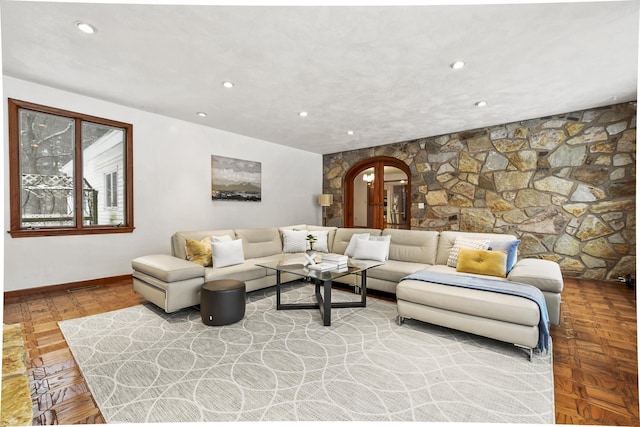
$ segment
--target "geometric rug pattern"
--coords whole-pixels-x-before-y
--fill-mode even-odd
[[[434,422],[554,423],[552,352],[535,354],[531,363],[524,351],[509,344],[408,319],[401,327],[395,323],[396,303],[373,298],[368,299],[366,308],[332,309],[332,326],[323,327],[318,310],[276,311],[275,290],[271,288],[248,294],[245,319],[234,324],[221,327],[203,325],[198,309],[190,308],[169,315],[150,303],[115,311],[59,322],[60,328],[107,423],[270,421],[411,421]],[[283,286],[282,303],[314,301],[313,286],[297,282]],[[360,296],[334,289],[333,301],[357,300]]]

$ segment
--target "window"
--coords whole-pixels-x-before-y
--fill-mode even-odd
[[[118,178],[117,171],[105,174],[105,208],[118,208]]]
[[[9,135],[11,210],[11,235],[15,237],[133,232],[132,137],[132,125],[20,101],[9,98]]]

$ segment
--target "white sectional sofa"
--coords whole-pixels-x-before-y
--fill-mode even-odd
[[[185,231],[175,233],[171,238],[171,254],[148,255],[132,260],[134,291],[168,312],[199,304],[200,288],[206,281],[229,278],[245,281],[248,292],[275,285],[275,272],[256,265],[264,262],[278,260],[294,254],[282,252],[288,248],[283,243],[284,234],[291,230],[305,230],[317,232],[326,237],[326,249],[332,253],[344,254],[354,234],[364,234],[389,239],[388,259],[383,264],[369,270],[367,274],[367,288],[396,294],[399,320],[410,318],[470,332],[530,348],[535,348],[539,336],[537,326],[541,317],[537,306],[534,302],[521,297],[439,284],[421,280],[401,280],[412,273],[423,271],[433,271],[465,276],[483,276],[461,272],[446,264],[457,237],[471,239],[497,241],[512,241],[517,239],[512,235],[443,231],[355,229],[301,225],[268,228]],[[532,285],[542,291],[551,325],[559,324],[563,280],[558,264],[551,261],[539,259],[518,259],[505,277],[497,279],[506,283],[515,282]],[[206,241],[213,236],[230,236],[226,239],[242,239],[243,260],[237,264],[223,267],[203,266],[189,260],[185,249],[187,241]],[[346,276],[339,281],[357,287],[360,281],[354,276]],[[297,276],[283,275],[282,281],[296,280]]]

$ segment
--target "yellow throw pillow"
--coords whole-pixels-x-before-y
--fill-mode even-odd
[[[507,253],[500,251],[481,250],[464,248],[460,248],[458,256],[458,262],[456,271],[460,272],[494,276],[501,277],[506,277],[506,269]]]
[[[206,237],[199,241],[190,239],[186,239],[185,249],[187,256],[188,260],[199,264],[206,267],[212,265],[211,237]]]

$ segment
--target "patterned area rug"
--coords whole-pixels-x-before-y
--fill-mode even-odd
[[[188,309],[169,315],[151,304],[147,304],[97,315],[60,322],[60,327],[107,423],[250,421],[419,421],[442,422],[554,423],[553,378],[551,354],[536,354],[532,363],[524,351],[511,345],[415,321],[396,326],[396,303],[369,298],[366,308],[333,309],[331,327],[322,326],[318,310],[276,311],[275,306],[275,289],[250,293],[244,321],[224,327],[205,326],[201,321],[199,311]],[[282,302],[312,301],[313,286],[297,283],[284,286]],[[360,296],[334,289],[333,301],[346,301]]]

